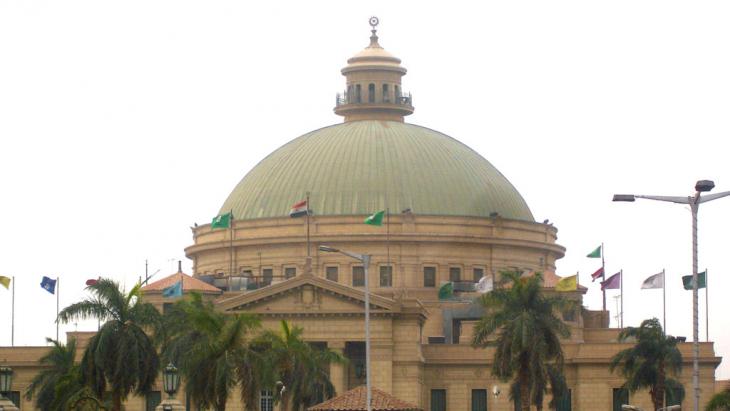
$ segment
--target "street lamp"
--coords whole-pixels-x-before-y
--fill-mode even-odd
[[[0,399],[4,398],[3,394],[9,393],[11,389],[12,383],[13,370],[9,367],[0,367]]]
[[[692,378],[694,395],[693,411],[699,411],[699,397],[700,393],[699,384],[699,367],[698,362],[699,354],[698,321],[698,253],[697,230],[697,216],[700,203],[707,202],[730,195],[730,191],[713,194],[702,197],[701,193],[711,191],[715,186],[713,181],[709,180],[701,180],[696,183],[695,187],[696,193],[692,196],[663,196],[643,195],[617,194],[613,196],[613,201],[620,202],[633,202],[637,198],[669,202],[689,205],[691,211],[692,221],[692,280],[693,284],[692,293],[693,325],[693,374]]]
[[[10,367],[6,367],[2,366],[4,367],[0,367],[0,411],[15,411],[19,409],[13,403],[10,399],[5,397],[4,394],[7,394],[11,391],[13,371]]]
[[[172,399],[177,391],[179,387],[180,382],[180,378],[178,370],[172,363],[169,363],[163,371],[163,385],[164,391],[168,394],[170,399]]]
[[[363,264],[364,271],[365,305],[365,332],[366,354],[365,369],[366,367],[366,390],[367,394],[366,399],[366,407],[367,411],[372,411],[371,404],[372,395],[371,386],[370,357],[370,343],[369,320],[370,305],[369,302],[369,289],[368,270],[371,256],[367,254],[359,254],[346,251],[324,245],[319,245],[318,250],[324,252],[339,253],[347,256],[359,261]]]

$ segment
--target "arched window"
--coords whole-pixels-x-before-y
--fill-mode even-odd
[[[350,103],[354,102],[353,90],[353,86],[352,85],[348,85],[347,89],[347,93],[345,101],[348,103]]]
[[[382,101],[386,103],[388,103],[390,102],[390,98],[389,93],[388,84],[383,84],[382,87]]]
[[[375,85],[372,83],[371,82],[368,86],[368,102],[370,103],[374,103],[375,101]]]
[[[361,97],[361,85],[359,84],[357,84],[355,88],[355,101],[356,103],[360,103],[362,102]]]

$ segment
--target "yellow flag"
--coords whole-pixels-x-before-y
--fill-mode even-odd
[[[0,285],[4,286],[7,289],[9,289],[11,278],[3,276],[0,276]]]
[[[573,291],[577,290],[577,274],[572,276],[566,277],[559,280],[555,287],[555,290],[560,292]]]

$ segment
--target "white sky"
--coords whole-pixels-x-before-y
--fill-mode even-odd
[[[61,307],[81,299],[86,278],[109,275],[132,285],[150,261],[150,272],[173,273],[180,258],[187,273],[191,266],[182,249],[192,243],[189,225],[209,222],[237,182],[265,155],[298,135],[342,120],[332,113],[336,93],[345,87],[340,71],[347,58],[368,45],[368,17],[378,15],[381,44],[409,69],[403,88],[413,92],[416,112],[406,121],[443,131],[475,149],[505,174],[524,196],[538,221],[548,218],[559,228],[559,243],[568,249],[557,270],[562,276],[580,272],[583,285],[600,263],[584,256],[604,241],[608,274],[625,269],[625,325],[638,325],[642,319],[661,315],[661,291],[638,289],[646,277],[667,268],[668,333],[691,337],[691,293],[682,289],[680,277],[691,272],[690,212],[684,206],[657,202],[611,203],[612,193],[689,195],[697,179],[714,179],[718,192],[730,190],[727,139],[730,134],[730,4],[726,1],[613,1],[427,2],[385,1],[354,2],[126,1],[0,1],[0,275],[16,276],[16,345],[42,345],[44,336],[55,336],[55,298],[39,287],[41,276],[61,276]],[[710,335],[719,356],[730,356],[730,303],[722,297],[730,283],[726,234],[730,231],[730,197],[701,206],[699,228],[700,268],[710,268]],[[10,292],[0,287],[0,345],[10,345]],[[598,283],[591,284],[585,303],[591,308],[601,307]],[[729,360],[719,368],[718,377],[730,378]],[[700,334],[704,341],[704,298]],[[94,329],[94,322],[78,325],[79,329]]]

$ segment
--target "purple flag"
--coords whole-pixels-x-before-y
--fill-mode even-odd
[[[621,272],[618,272],[610,277],[606,280],[602,282],[601,283],[601,288],[602,290],[611,289],[619,289],[621,284]]]

